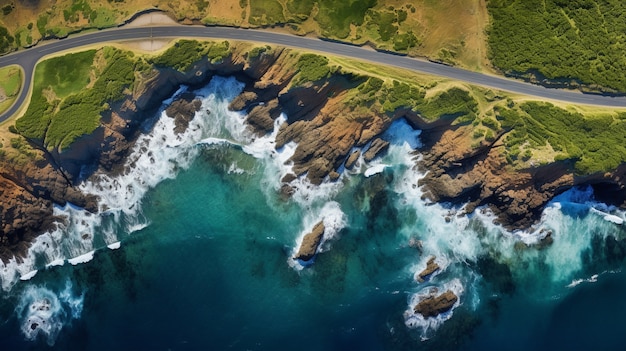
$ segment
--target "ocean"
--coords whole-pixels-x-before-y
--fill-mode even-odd
[[[382,137],[392,143],[387,154],[367,164],[362,159],[354,170],[343,170],[340,180],[315,186],[301,179],[294,181],[295,193],[290,199],[280,195],[281,179],[290,169],[287,161],[296,148],[293,143],[275,151],[274,135],[254,136],[244,125],[245,114],[228,111],[228,104],[244,87],[233,78],[217,77],[197,92],[204,104],[184,134],[173,133],[174,121],[160,113],[147,125],[128,161],[128,171],[118,176],[94,176],[81,185],[82,191],[101,195],[101,212],[94,215],[71,205],[54,209],[56,214],[68,219],[55,230],[39,237],[25,261],[0,265],[0,343],[2,350],[379,350],[623,350],[626,344],[626,292],[624,212],[594,200],[592,188],[574,188],[552,200],[537,225],[526,231],[509,232],[493,223],[494,216],[484,207],[469,216],[451,205],[429,203],[416,183],[422,175],[413,167],[420,156],[419,132],[400,119]],[[459,298],[451,310],[429,319],[413,312],[414,305],[434,291],[453,291]],[[326,228],[320,249],[312,263],[292,259],[304,235],[322,220]],[[416,278],[433,256],[440,269],[422,283]],[[545,246],[542,239],[549,233],[553,243]],[[276,130],[289,116],[281,116],[276,122]]]

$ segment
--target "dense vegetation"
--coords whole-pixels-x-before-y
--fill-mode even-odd
[[[207,59],[212,63],[218,63],[231,54],[230,45],[229,41],[215,42],[200,42],[193,40],[178,40],[173,46],[168,49],[161,55],[151,61],[156,65],[162,67],[171,67],[180,71],[187,71],[193,64],[198,62],[203,59]]]
[[[392,113],[399,109],[408,109],[420,114],[425,120],[432,121],[441,118],[457,118],[461,121],[473,121],[477,112],[477,102],[467,91],[459,88],[452,88],[441,92],[429,98],[425,98],[427,89],[416,84],[409,84],[395,80],[387,81],[374,77],[370,77],[358,87],[358,94],[349,102],[354,106],[366,106],[370,108],[378,106],[382,112]]]
[[[285,19],[283,13],[283,7],[279,1],[275,0],[266,0],[260,1],[250,0],[250,13],[249,22],[254,25],[264,25],[268,23],[284,23]]]
[[[124,95],[124,91],[131,86],[135,78],[135,70],[142,71],[146,64],[134,58],[132,53],[105,47],[100,54],[107,64],[102,67],[94,66],[95,50],[66,55],[45,61],[37,67],[32,99],[24,116],[16,121],[16,130],[22,135],[41,144],[48,149],[64,150],[80,136],[92,133],[100,124],[101,112],[107,108],[108,104],[120,100]],[[93,82],[89,81],[92,74],[98,78]]]
[[[299,57],[296,67],[299,71],[298,75],[293,84],[299,84],[309,82],[315,82],[329,76],[331,72],[331,67],[328,66],[329,61],[326,57],[314,54],[304,54]]]
[[[599,86],[611,91],[626,92],[626,34],[626,2],[619,0],[528,0],[521,1],[508,0],[489,0],[487,5],[493,20],[489,35],[490,56],[494,65],[507,72],[521,74],[536,73],[549,79],[563,80],[567,82],[574,80],[592,87]]]
[[[513,163],[519,158],[526,160],[532,156],[533,150],[541,149],[549,146],[556,153],[555,160],[571,160],[574,164],[575,170],[580,174],[588,174],[596,172],[613,170],[626,160],[626,118],[622,115],[599,115],[587,116],[574,112],[570,112],[547,103],[527,102],[513,108],[496,108],[496,115],[503,129],[510,131],[504,139],[508,160]]]
[[[11,35],[9,33],[7,29],[7,28],[0,26],[0,54],[3,54],[8,52],[12,50],[14,46],[15,38]]]

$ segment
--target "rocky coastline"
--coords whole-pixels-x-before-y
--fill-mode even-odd
[[[348,91],[362,82],[362,78],[339,72],[335,72],[316,81],[294,84],[298,71],[293,62],[294,53],[288,49],[272,48],[251,59],[246,50],[236,50],[218,62],[202,59],[183,72],[170,68],[157,68],[143,75],[121,101],[111,104],[110,110],[103,115],[100,127],[90,135],[82,137],[64,152],[49,151],[33,140],[27,140],[36,156],[20,164],[0,157],[0,196],[1,208],[0,257],[3,261],[24,256],[32,240],[41,233],[54,227],[53,206],[70,203],[93,212],[98,211],[96,199],[81,193],[75,186],[96,172],[114,173],[123,172],[124,160],[146,121],[153,117],[165,99],[169,97],[182,85],[202,86],[214,75],[235,76],[245,84],[244,91],[229,105],[232,110],[247,112],[247,123],[253,132],[262,135],[273,130],[275,119],[283,112],[289,117],[277,133],[276,148],[293,141],[298,145],[292,158],[294,174],[282,179],[284,192],[288,196],[294,179],[305,176],[313,185],[337,179],[341,168],[351,169],[360,155],[370,160],[386,150],[388,143],[378,137],[397,119],[404,118],[413,126],[421,129],[424,147],[419,151],[423,156],[418,163],[418,169],[429,170],[420,183],[429,199],[436,202],[468,203],[464,210],[471,213],[477,206],[487,205],[492,209],[501,224],[511,229],[527,228],[537,221],[545,205],[556,195],[576,185],[592,184],[603,201],[626,207],[626,165],[622,164],[615,172],[577,177],[571,165],[564,161],[526,169],[511,169],[501,152],[502,144],[497,140],[473,149],[468,142],[471,126],[454,126],[446,119],[431,122],[403,107],[386,113],[373,110],[364,110],[342,102],[348,98]],[[199,107],[192,96],[184,95],[171,105],[167,114],[176,120],[177,132],[184,131],[193,114]]]
[[[426,134],[424,156],[418,166],[423,170],[428,170],[426,176],[421,180],[419,185],[424,186],[429,199],[436,202],[448,202],[460,205],[466,204],[463,212],[470,213],[478,206],[488,206],[497,217],[498,223],[511,230],[528,228],[538,221],[546,204],[556,196],[575,186],[592,185],[597,200],[626,209],[626,167],[624,163],[614,171],[581,176],[576,174],[571,161],[560,161],[525,169],[512,169],[508,164],[502,152],[503,144],[498,140],[490,144],[486,144],[477,149],[471,149],[466,141],[470,132],[467,128],[449,128],[436,133],[433,139]]]

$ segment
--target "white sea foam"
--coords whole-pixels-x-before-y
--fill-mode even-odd
[[[88,262],[92,260],[94,256],[95,252],[96,251],[91,251],[81,255],[67,260],[70,264],[75,265]]]
[[[302,243],[304,236],[312,230],[315,225],[321,221],[324,223],[324,228],[325,228],[322,240],[317,249],[317,253],[323,252],[329,250],[331,245],[332,240],[337,238],[338,233],[347,225],[347,219],[345,214],[341,209],[339,203],[333,201],[329,201],[320,209],[314,213],[308,213],[304,219],[304,229],[297,238],[295,244],[294,248],[288,260],[289,265],[299,270],[308,264],[308,262],[303,262],[292,258],[297,252]]]
[[[405,119],[401,119],[396,121],[385,131],[383,135],[383,139],[387,140],[393,145],[403,146],[407,146],[411,150],[416,150],[422,147],[422,144],[418,137],[421,135],[421,130],[415,129],[409,125]]]
[[[65,261],[62,259],[57,259],[50,262],[51,263],[46,264],[46,268],[49,267],[61,266],[64,265]]]
[[[456,278],[439,286],[429,286],[410,296],[408,303],[408,308],[404,313],[405,324],[408,328],[415,329],[419,329],[422,339],[427,339],[446,321],[452,317],[454,311],[461,303],[461,299],[464,292],[464,288],[460,280]],[[452,291],[458,298],[451,310],[433,317],[426,318],[422,315],[413,311],[419,302],[428,297],[439,295],[449,290]]]
[[[382,173],[384,170],[384,169],[388,167],[388,165],[382,164],[375,164],[365,170],[364,175],[366,177],[370,177],[376,174]]]
[[[591,208],[590,210],[591,212],[599,215],[606,221],[611,222],[615,224],[621,225],[624,224],[624,219],[616,215],[607,213],[603,211],[599,210],[595,208]]]
[[[120,248],[121,246],[121,242],[117,241],[119,242],[117,242],[107,245],[108,248],[112,250],[116,250]]]
[[[9,290],[18,279],[43,266],[54,266],[66,260],[73,264],[86,262],[96,248],[93,241],[107,245],[115,244],[132,232],[145,228],[150,223],[142,214],[141,203],[146,192],[163,180],[175,177],[179,170],[187,168],[196,157],[199,151],[198,145],[211,139],[234,140],[241,140],[245,129],[235,125],[243,123],[243,114],[228,111],[228,103],[243,89],[243,84],[232,78],[215,77],[208,86],[197,93],[202,97],[202,110],[198,112],[185,132],[177,135],[174,132],[174,119],[165,116],[164,111],[150,132],[139,137],[136,142],[126,161],[126,170],[120,175],[112,176],[98,172],[79,186],[83,192],[100,196],[99,212],[94,214],[69,204],[63,207],[54,207],[54,215],[64,219],[58,223],[57,228],[38,237],[32,244],[25,259],[19,263],[14,259],[5,264],[0,262],[0,279],[3,290]],[[177,94],[186,91],[187,87],[181,87]],[[173,98],[165,102],[170,103]]]
[[[63,327],[73,319],[80,318],[83,307],[84,294],[75,295],[72,290],[71,282],[67,281],[65,288],[57,294],[48,288],[42,287],[29,286],[21,293],[20,300],[15,310],[21,325],[21,330],[26,339],[33,341],[40,337],[44,338],[50,346],[54,345],[56,339]]]
[[[32,271],[22,275],[20,278],[20,280],[24,281],[32,279],[38,272],[38,270],[34,270]]]

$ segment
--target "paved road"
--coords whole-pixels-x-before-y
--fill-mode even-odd
[[[408,69],[419,72],[446,77],[479,85],[532,96],[544,99],[558,100],[573,103],[617,107],[626,107],[626,97],[612,97],[558,89],[551,89],[514,80],[474,72],[417,59],[374,51],[366,48],[322,40],[257,30],[222,27],[179,26],[118,28],[76,35],[60,40],[47,41],[32,48],[0,57],[0,67],[12,64],[20,64],[25,72],[25,84],[13,106],[6,112],[0,116],[0,123],[17,112],[24,102],[31,83],[35,65],[44,56],[61,51],[91,44],[114,41],[163,37],[189,37],[263,42],[271,44],[307,49],[335,55],[345,56]]]

